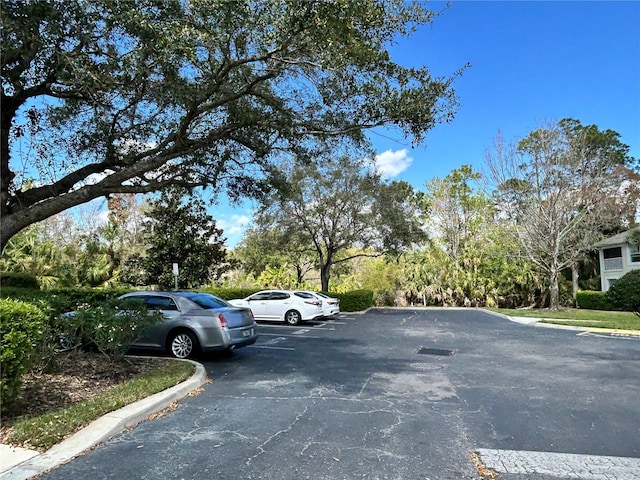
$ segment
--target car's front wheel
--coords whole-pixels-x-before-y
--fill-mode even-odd
[[[198,351],[199,347],[198,340],[192,332],[186,331],[180,331],[173,334],[172,335],[168,344],[169,348],[169,352],[173,357],[183,359],[193,357]]]
[[[69,333],[62,333],[58,339],[59,347],[61,351],[68,351],[74,349],[78,344],[76,337]]]
[[[291,310],[285,313],[285,322],[290,325],[297,325],[299,324],[301,320],[301,316],[299,312],[295,310]]]

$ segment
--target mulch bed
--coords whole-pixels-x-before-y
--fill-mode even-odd
[[[60,409],[91,399],[113,386],[149,372],[158,367],[158,359],[135,357],[127,357],[125,361],[113,362],[104,355],[97,352],[72,351],[57,355],[57,364],[49,369],[53,373],[47,373],[35,371],[27,374],[23,377],[21,393],[16,402],[10,406],[5,405],[2,414],[2,424],[0,433],[20,419],[39,415]]]

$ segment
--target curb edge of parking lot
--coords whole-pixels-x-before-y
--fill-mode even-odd
[[[516,323],[531,325],[535,327],[571,330],[585,333],[602,334],[618,337],[640,337],[640,331],[636,330],[628,330],[608,328],[577,326],[560,324],[548,323],[543,322],[543,320],[552,320],[554,319],[549,319],[529,317],[520,317],[508,316],[504,314],[484,309],[481,310],[504,318]],[[559,321],[564,321],[561,319],[556,319]]]
[[[2,463],[15,464],[0,474],[0,479],[15,479],[26,480],[36,475],[54,468],[66,462],[117,434],[136,425],[154,413],[158,413],[200,386],[205,383],[207,374],[203,364],[190,360],[179,360],[192,363],[196,369],[194,373],[190,378],[179,384],[102,416],[70,437],[41,454],[37,452],[2,445]]]

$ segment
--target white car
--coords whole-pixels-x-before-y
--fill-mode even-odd
[[[250,308],[256,321],[283,321],[290,325],[296,325],[303,321],[312,320],[323,316],[322,303],[319,299],[309,293],[288,291],[289,290],[264,290],[251,295],[243,299],[228,300],[231,305],[241,307],[246,307]]]
[[[327,295],[321,292],[309,291],[296,291],[296,293],[306,293],[312,295],[318,299],[322,302],[323,316],[327,317],[340,314],[339,299],[327,296]]]

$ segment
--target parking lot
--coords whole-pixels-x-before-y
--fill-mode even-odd
[[[478,479],[492,467],[499,479],[548,480],[564,478],[640,479],[640,340],[628,338],[606,338],[568,330],[521,325],[482,311],[467,309],[388,309],[312,322],[293,327],[282,324],[260,324],[260,340],[226,358],[212,357],[202,359],[211,380],[197,395],[187,397],[161,416],[116,437],[42,477],[54,479],[80,478],[281,479]]]

